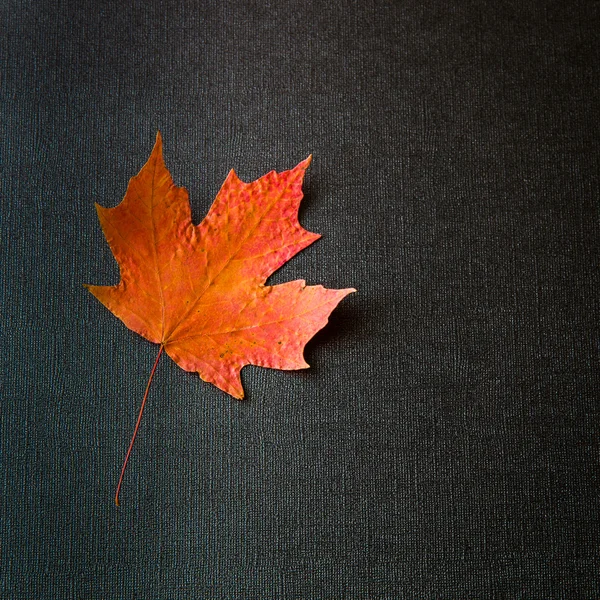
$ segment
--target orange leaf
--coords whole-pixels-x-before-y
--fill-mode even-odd
[[[201,378],[237,398],[244,397],[239,371],[247,364],[280,369],[299,369],[308,367],[303,357],[303,349],[308,340],[325,325],[332,310],[353,289],[333,290],[307,285],[301,280],[273,286],[263,285],[269,276],[297,253],[321,236],[302,229],[297,216],[304,173],[310,162],[310,157],[291,170],[281,173],[271,172],[251,183],[243,183],[232,169],[206,217],[198,227],[192,224],[187,190],[174,184],[162,156],[162,141],[159,133],[151,156],[138,175],[131,179],[124,200],[115,209],[96,206],[104,234],[120,267],[121,281],[117,286],[87,286],[90,292],[131,329],[162,348],[182,369],[198,372]]]

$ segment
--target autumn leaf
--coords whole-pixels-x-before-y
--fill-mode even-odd
[[[332,290],[317,286],[308,286],[301,280],[268,287],[264,282],[277,269],[321,236],[305,230],[298,222],[298,210],[302,195],[302,182],[310,157],[291,170],[280,173],[273,171],[251,183],[243,183],[232,170],[227,177],[205,219],[196,227],[192,222],[187,190],[174,184],[162,157],[162,140],[159,132],[151,156],[138,175],[131,179],[123,201],[115,208],[96,207],[103,231],[120,268],[121,281],[115,286],[86,286],[92,294],[131,329],[150,341],[161,345],[152,371],[117,490],[117,501],[122,478],[141,418],[151,380],[163,350],[184,370],[198,373],[201,378],[238,399],[244,396],[239,372],[247,364],[286,370],[308,368],[302,352],[309,339],[325,325],[332,310],[352,289]]]

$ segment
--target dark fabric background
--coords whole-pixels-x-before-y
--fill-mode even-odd
[[[2,402],[0,440],[0,596],[4,599],[197,599],[600,598],[599,501],[599,197],[600,3],[497,0],[314,2],[4,0],[1,4],[1,204]],[[83,283],[114,284],[119,272],[97,222],[94,202],[113,207],[147,158],[159,128],[164,136],[165,158],[176,183],[189,188],[195,221],[201,220],[230,168],[248,182],[272,169],[286,170],[313,152],[301,217],[303,226],[324,236],[274,275],[275,283],[299,278],[331,287],[357,287],[305,351],[311,370],[284,372],[247,367],[242,376],[248,399],[239,403],[166,359],[160,362],[118,510],[113,503],[114,488],[157,348],[127,329],[83,288]]]

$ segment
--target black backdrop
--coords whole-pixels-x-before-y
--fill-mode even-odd
[[[600,596],[599,505],[599,178],[600,2],[419,1],[303,2],[4,0],[1,4],[1,245],[2,352],[0,594],[5,599],[232,598],[588,598]],[[165,359],[161,360],[118,510],[112,502],[116,480],[157,348],[125,328],[81,286],[117,283],[118,270],[98,224],[93,202],[114,207],[150,153],[158,128],[164,136],[165,158],[176,183],[189,188],[195,221],[204,215],[231,167],[247,182],[272,169],[286,170],[313,152],[301,217],[303,226],[324,236],[278,272],[272,282],[303,278],[312,284],[357,288],[306,350],[309,371],[282,372],[249,367],[242,372],[248,400],[239,403]]]

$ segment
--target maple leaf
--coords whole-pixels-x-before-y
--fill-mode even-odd
[[[187,190],[174,184],[162,157],[162,140],[159,132],[149,160],[130,181],[123,201],[114,208],[96,207],[103,231],[120,268],[121,281],[115,286],[86,286],[92,294],[131,329],[150,341],[161,345],[159,355],[154,365],[123,471],[137,431],[151,380],[163,349],[182,369],[198,373],[201,378],[238,399],[244,397],[239,371],[247,364],[287,370],[308,368],[302,353],[308,340],[327,323],[329,315],[339,302],[355,289],[330,290],[319,286],[308,286],[301,280],[273,286],[264,285],[267,278],[277,269],[321,236],[305,230],[298,221],[298,210],[302,195],[302,182],[310,157],[291,170],[280,173],[273,171],[251,183],[242,182],[232,169],[228,175],[205,219],[196,227],[192,222]]]

